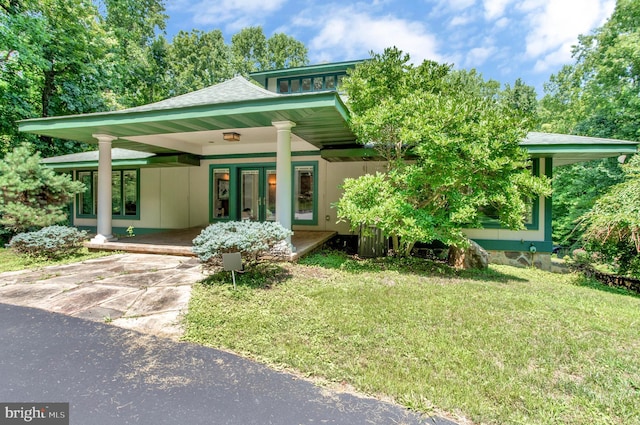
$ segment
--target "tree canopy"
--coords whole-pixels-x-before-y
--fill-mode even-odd
[[[46,137],[37,137],[18,132],[16,122],[22,119],[114,110],[150,103],[218,83],[235,75],[279,67],[301,66],[308,63],[307,50],[303,43],[284,34],[275,34],[267,39],[261,27],[248,27],[234,35],[228,45],[220,30],[181,32],[168,42],[163,34],[167,18],[163,0],[14,0],[0,3],[0,158],[23,142],[31,142],[44,157],[79,151],[88,147],[69,141],[54,141]]]
[[[415,242],[439,241],[462,247],[468,241],[460,229],[481,226],[481,209],[488,207],[497,210],[501,224],[514,229],[522,228],[529,198],[550,193],[549,182],[543,177],[532,176],[526,151],[518,145],[526,135],[534,120],[529,101],[516,102],[520,98],[526,99],[530,90],[520,83],[517,87],[502,89],[496,81],[486,81],[475,71],[453,70],[451,66],[426,61],[417,66],[411,65],[409,56],[395,48],[389,48],[356,67],[343,82],[352,116],[350,124],[360,143],[374,147],[388,162],[387,173],[345,181],[344,194],[337,204],[339,218],[350,222],[353,227],[376,226],[393,239],[396,252],[408,254]],[[373,205],[386,205],[379,212]]]
[[[640,3],[636,0],[618,0],[613,14],[605,24],[590,34],[581,36],[573,51],[574,64],[563,67],[557,74],[553,75],[545,86],[545,95],[540,103],[541,129],[547,131],[598,137],[605,137],[640,141]],[[576,228],[576,219],[590,210],[597,198],[606,193],[609,187],[622,181],[622,172],[616,160],[603,160],[560,167],[555,170],[553,215],[554,241],[570,244],[580,240],[581,228]]]

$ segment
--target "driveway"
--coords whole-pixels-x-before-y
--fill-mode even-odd
[[[183,334],[179,318],[187,310],[192,284],[204,278],[200,264],[196,258],[177,256],[142,254],[119,254],[67,265],[49,267],[32,271],[5,272],[0,274],[0,302],[15,305],[39,308],[50,311],[101,322],[107,322],[117,326],[166,337],[178,338]]]
[[[123,254],[35,271],[0,273],[0,403],[17,402],[67,402],[70,407],[70,424],[276,424],[409,424],[456,425],[447,419],[418,415],[396,405],[352,394],[319,387],[294,375],[277,371],[232,354],[206,347],[176,341],[182,333],[180,317],[186,309],[192,284],[203,277],[199,263],[193,258],[137,254]]]

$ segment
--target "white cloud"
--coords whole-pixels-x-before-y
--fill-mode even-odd
[[[562,64],[571,62],[571,46],[577,43],[578,35],[588,33],[594,28],[601,25],[611,14],[615,4],[615,0],[565,0],[561,1],[553,0],[538,1],[531,0],[524,4],[528,13],[528,19],[531,24],[531,30],[526,37],[526,56],[530,59],[537,59],[535,70],[542,72]]]
[[[485,63],[493,54],[496,50],[495,47],[487,42],[488,46],[484,47],[477,47],[470,50],[467,54],[465,60],[464,67],[477,67]]]
[[[262,0],[258,2],[254,0],[205,0],[192,5],[188,10],[194,14],[193,20],[197,24],[209,25],[216,24],[226,24],[233,28],[240,28],[258,23],[267,15],[278,10],[285,4],[287,0]]]
[[[321,57],[325,60],[341,60],[368,57],[370,50],[380,54],[385,48],[394,46],[411,55],[413,63],[419,63],[426,59],[441,61],[441,57],[437,52],[437,43],[435,37],[429,33],[421,22],[404,20],[393,16],[373,16],[348,7],[342,10],[336,10],[323,21],[315,23],[320,26],[317,35],[309,42],[309,50],[313,56]]]
[[[491,20],[499,18],[503,16],[508,5],[513,0],[483,0],[485,16],[486,20]]]
[[[442,0],[439,2],[439,6],[458,11],[466,9],[472,6],[476,3],[476,0]]]

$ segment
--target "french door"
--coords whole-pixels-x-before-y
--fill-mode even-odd
[[[241,220],[262,221],[275,221],[276,213],[276,172],[275,167],[241,167],[238,169],[239,185],[239,208]]]

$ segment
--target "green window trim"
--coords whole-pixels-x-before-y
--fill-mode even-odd
[[[539,230],[540,220],[539,221],[540,211],[540,197],[535,197],[531,203],[531,222],[524,222],[525,230]],[[510,230],[504,227],[497,218],[485,217],[481,221],[482,228],[489,229],[501,229]],[[535,157],[532,161],[532,174],[536,176],[540,176],[540,159]],[[549,201],[548,197],[545,201],[545,206]]]
[[[292,180],[292,225],[318,225],[318,161],[304,161],[302,162],[292,162]],[[312,177],[311,188],[312,194],[311,198],[312,212],[311,218],[307,219],[296,219],[296,211],[297,205],[296,201],[300,201],[300,197],[306,194],[297,194],[296,190],[302,184],[298,180],[297,169],[310,169],[312,173]]]
[[[271,162],[267,163],[261,163],[209,164],[209,222],[212,223],[224,221],[233,221],[240,220],[239,201],[239,195],[238,191],[239,183],[239,170],[246,168],[276,168],[276,162]],[[296,188],[295,181],[292,181],[291,202],[292,208],[291,213],[292,225],[318,225],[318,161],[295,161],[291,163],[291,173],[292,179],[295,179],[296,173],[296,168],[305,167],[310,167],[313,173],[312,204],[313,211],[310,219],[295,219],[296,196],[294,192]],[[217,194],[213,191],[217,190],[215,178],[217,172],[225,172],[228,171],[228,176],[229,182],[228,187],[229,194],[228,213],[221,217],[216,214],[219,207],[217,204]]]
[[[347,75],[345,70],[344,72],[339,72],[327,74],[304,75],[292,77],[280,78],[276,80],[276,92],[281,94],[304,93],[326,91],[338,91],[343,78]],[[308,90],[304,88],[308,86]]]
[[[113,183],[113,176],[117,174],[118,188],[118,194],[112,193],[112,211],[114,210],[113,199],[119,199],[119,204],[116,209],[121,213],[112,213],[112,219],[140,220],[140,169],[121,169],[117,170],[112,170],[112,185]],[[85,193],[76,195],[76,211],[75,218],[97,218],[97,182],[98,170],[80,170],[76,172],[76,179],[81,180],[80,175],[87,175],[89,184]],[[128,194],[125,187],[126,181],[125,175],[132,172],[135,173],[135,201],[134,199],[135,210],[135,214],[126,214]],[[91,213],[83,213],[81,208],[84,196],[88,196],[91,200]]]

